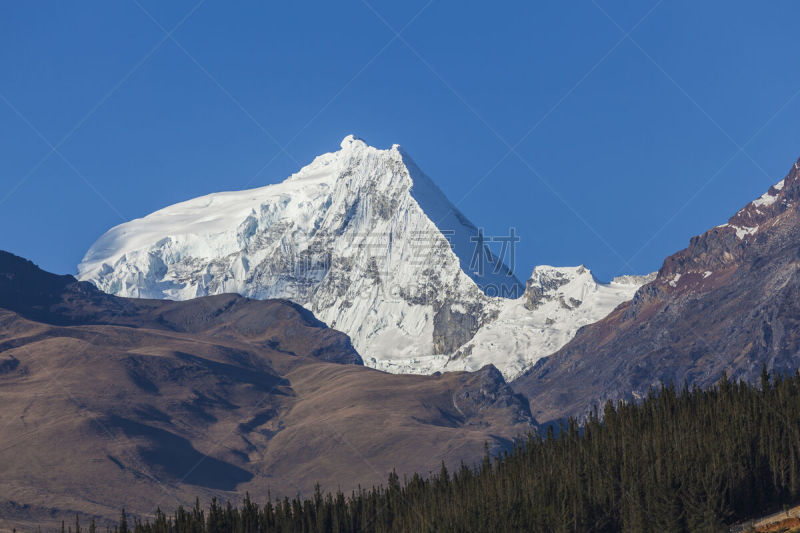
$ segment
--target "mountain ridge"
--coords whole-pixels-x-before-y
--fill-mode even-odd
[[[800,305],[800,253],[797,246],[800,236],[800,160],[794,164],[785,178],[731,216],[727,222],[690,239],[688,247],[666,258],[655,279],[641,287],[630,301],[623,303],[605,318],[580,330],[571,341],[513,382],[514,389],[530,398],[534,414],[544,420],[569,416],[585,416],[593,404],[610,400],[633,400],[645,396],[650,388],[671,382],[708,387],[726,373],[730,378],[755,381],[764,363],[772,373],[794,372],[800,365]]]

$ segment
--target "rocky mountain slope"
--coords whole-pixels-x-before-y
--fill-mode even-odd
[[[556,353],[540,362],[514,383],[515,389],[529,396],[534,415],[546,420],[568,415],[580,415],[598,401],[639,398],[662,382],[687,383],[704,387],[717,381],[725,371],[733,379],[755,380],[764,364],[774,372],[794,372],[800,365],[800,197],[800,165],[798,161],[785,178],[738,212],[725,223],[691,239],[688,247],[666,259],[655,280],[641,287],[631,301],[619,306],[605,319],[581,329],[573,340]]]
[[[33,528],[73,520],[75,511],[84,517],[116,518],[122,505],[135,514],[153,513],[156,505],[192,505],[195,496],[239,499],[247,490],[255,499],[312,490],[315,482],[332,491],[383,482],[393,467],[401,474],[438,469],[442,460],[452,465],[480,459],[485,441],[496,450],[535,426],[525,401],[516,396],[493,366],[474,373],[449,373],[437,376],[397,376],[365,368],[346,335],[327,328],[299,305],[281,300],[258,301],[226,294],[179,302],[120,298],[102,293],[91,284],[43,272],[25,260],[0,251],[0,466],[0,527]]]
[[[583,309],[565,299],[565,311],[553,312],[526,304],[525,288],[487,243],[487,238],[444,195],[398,145],[380,151],[349,135],[339,151],[321,156],[282,183],[251,190],[213,194],[181,203],[111,229],[91,247],[78,269],[79,277],[112,294],[129,297],[184,299],[228,292],[259,299],[284,298],[306,307],[327,324],[348,334],[367,365],[392,372],[425,373],[453,369],[476,370],[490,362],[511,378],[569,340],[578,326],[601,318],[636,290],[631,282],[611,284],[609,291],[571,269],[560,270],[578,290]],[[534,290],[552,291],[550,285]],[[537,272],[529,285],[538,283]]]

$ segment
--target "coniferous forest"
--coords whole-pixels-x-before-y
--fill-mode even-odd
[[[212,502],[208,508],[182,509],[166,514],[159,510],[155,518],[144,523],[122,516],[117,533],[208,532],[507,531],[615,531],[646,532],[723,531],[736,521],[770,512],[800,501],[800,374],[770,379],[765,370],[758,386],[730,382],[726,377],[710,390],[664,387],[638,403],[607,404],[601,413],[594,412],[581,427],[574,419],[544,435],[532,435],[517,444],[514,450],[473,466],[462,465],[456,472],[441,471],[426,478],[416,475],[402,481],[393,473],[385,486],[346,494],[322,494],[319,490],[309,498],[286,499],[258,504],[246,498],[239,507]]]

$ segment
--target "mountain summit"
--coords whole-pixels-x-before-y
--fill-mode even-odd
[[[329,325],[347,333],[367,362],[379,367],[380,360],[451,353],[467,341],[492,317],[487,305],[493,295],[520,297],[525,287],[483,241],[481,233],[397,145],[387,150],[375,149],[350,134],[342,141],[340,150],[322,155],[283,182],[251,190],[216,193],[180,203],[111,229],[90,248],[78,269],[80,279],[90,281],[106,292],[121,296],[181,299],[221,293],[236,293],[255,298],[286,298],[307,307]]]

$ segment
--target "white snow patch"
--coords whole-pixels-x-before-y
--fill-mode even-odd
[[[451,311],[454,312],[464,314],[468,313],[468,312],[467,308],[463,305],[459,303],[455,303],[451,305]]]
[[[737,238],[742,240],[745,236],[754,234],[758,230],[758,226],[751,227],[731,225],[731,227],[735,229]]]
[[[754,234],[758,230],[758,226],[751,227],[743,226],[739,226],[726,223],[715,227],[720,228],[730,227],[734,229],[738,239],[743,239],[745,236]]]
[[[766,206],[772,205],[777,199],[777,196],[773,196],[768,192],[752,202],[753,205],[757,207]]]

